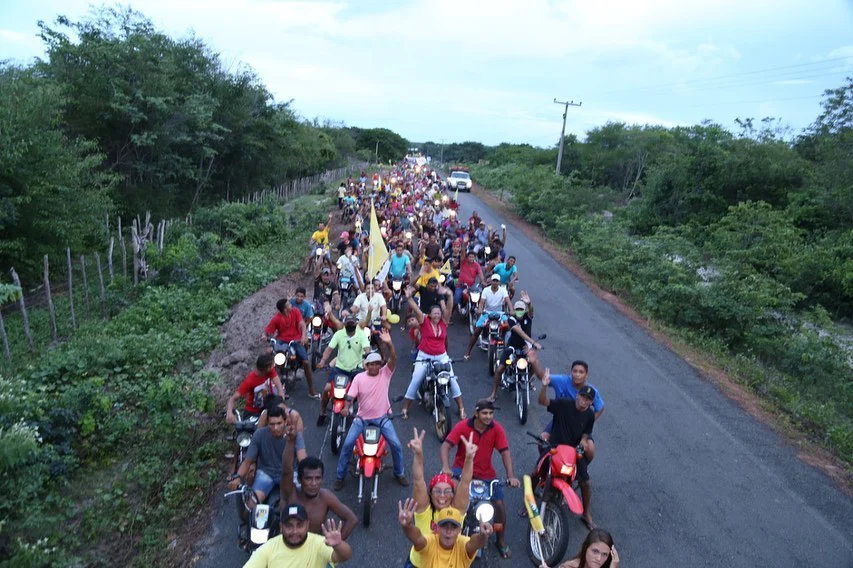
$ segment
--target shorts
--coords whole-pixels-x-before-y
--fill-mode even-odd
[[[333,367],[329,372],[327,383],[333,383],[336,377],[340,375],[347,375],[350,381],[359,373],[364,370],[360,368],[353,369],[352,371],[346,371],[337,367]]]
[[[488,321],[488,317],[489,313],[499,313],[497,312],[485,312],[478,318],[475,328],[476,327],[481,328],[485,326],[486,322]],[[508,317],[505,313],[501,313],[501,322],[507,321]]]
[[[493,492],[492,497],[492,501],[504,501],[504,493],[502,485],[496,485]],[[462,468],[452,468],[452,474],[454,479],[459,479],[461,476]],[[486,482],[493,481],[490,479],[485,479]]]
[[[255,473],[254,482],[252,486],[252,491],[261,492],[265,495],[270,495],[274,487],[279,483],[280,479],[273,479],[269,474],[258,468]]]

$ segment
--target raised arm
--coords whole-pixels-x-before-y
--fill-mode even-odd
[[[386,365],[392,373],[395,371],[397,359],[396,351],[389,331],[384,328],[380,334],[379,339],[387,346],[388,354]]]
[[[423,324],[425,318],[424,314],[414,300],[412,296],[414,290],[412,286],[408,286],[405,291],[405,294],[409,305],[419,324]]]
[[[413,523],[414,513],[416,509],[417,505],[414,499],[408,498],[403,504],[402,500],[398,502],[398,520],[406,537],[413,545],[416,551],[422,551],[426,546],[426,539],[419,529]]]
[[[425,434],[425,429],[419,434],[416,426],[413,430],[413,438],[409,441],[408,446],[413,451],[412,475],[413,473],[413,498],[417,505],[416,512],[420,513],[426,510],[430,504],[430,500],[424,475],[423,454],[422,444]]]
[[[541,378],[542,387],[539,393],[538,400],[539,404],[546,407],[550,404],[550,400],[548,398],[548,387],[550,384],[550,369],[546,368]]]
[[[465,447],[465,458],[458,486],[453,501],[453,505],[457,510],[465,512],[468,508],[470,497],[469,492],[469,488],[473,475],[473,464],[475,455],[478,449],[477,445],[473,443],[473,431],[468,438],[461,436],[461,440]]]

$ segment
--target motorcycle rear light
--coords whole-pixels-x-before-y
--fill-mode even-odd
[[[285,364],[286,360],[286,355],[283,353],[276,353],[274,357],[274,361],[275,365],[280,366]]]

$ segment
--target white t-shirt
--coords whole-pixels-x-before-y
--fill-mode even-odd
[[[374,292],[374,293],[369,302],[366,293],[359,294],[354,301],[352,307],[352,313],[362,317],[367,313],[368,308],[372,308],[371,318],[376,319],[380,317],[380,309],[386,305],[386,301],[381,293]]]
[[[504,302],[507,297],[508,299],[508,293],[505,287],[499,287],[497,291],[493,293],[491,286],[488,286],[482,293],[482,298],[484,302],[484,312],[504,312]]]

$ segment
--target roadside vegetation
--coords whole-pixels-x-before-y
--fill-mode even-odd
[[[168,565],[177,534],[203,512],[211,489],[220,476],[221,410],[213,407],[212,388],[219,378],[203,371],[205,354],[220,344],[220,327],[233,305],[269,282],[297,268],[310,232],[331,207],[330,186],[317,186],[311,194],[284,202],[272,198],[243,204],[240,200],[284,181],[333,169],[363,158],[387,159],[405,154],[407,141],[387,129],[362,129],[305,121],[286,103],[277,103],[250,68],[229,69],[199,38],[174,39],[156,30],[142,15],[127,9],[100,9],[88,20],[74,23],[64,18],[40,26],[48,57],[25,67],[0,62],[0,305],[13,357],[0,363],[0,566]],[[148,248],[149,276],[134,287],[130,278],[119,275],[106,286],[103,317],[85,307],[76,287],[77,331],[67,321],[68,297],[54,293],[60,341],[39,341],[29,351],[19,312],[11,307],[23,290],[8,283],[10,266],[18,269],[25,293],[40,282],[42,257],[63,258],[68,247],[76,254],[108,248],[105,220],[146,214],[171,221],[161,250],[152,242]],[[47,309],[30,307],[30,326],[36,338],[49,338]]]
[[[566,138],[562,176],[555,175],[556,151],[508,144],[484,149],[470,169],[475,182],[506,196],[519,214],[542,228],[548,236],[570,249],[602,286],[614,292],[668,331],[715,355],[724,367],[785,415],[792,426],[829,449],[850,466],[853,461],[853,340],[844,330],[853,316],[853,180],[853,81],[826,93],[821,114],[810,128],[793,136],[774,121],[739,120],[740,132],[731,132],[714,123],[672,128],[611,123],[588,132],[585,140]],[[481,151],[474,142],[443,150],[453,160]]]

